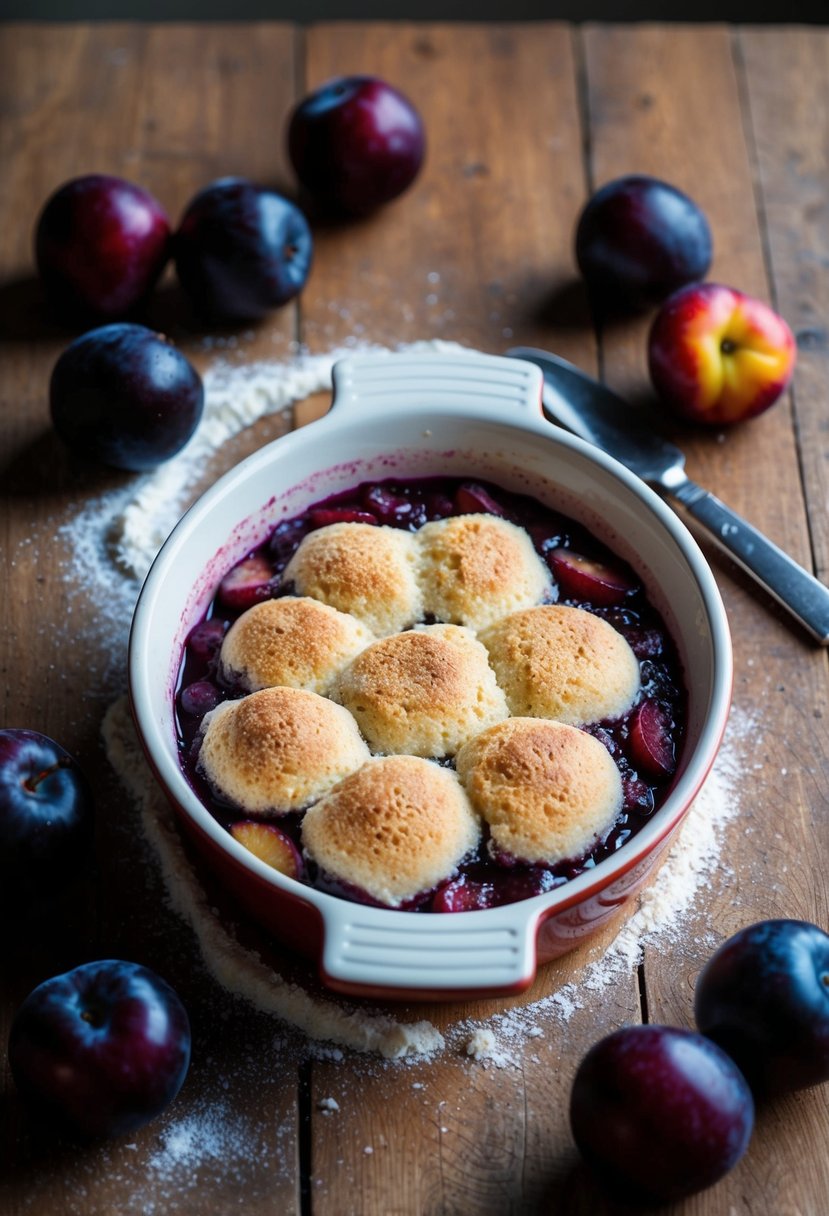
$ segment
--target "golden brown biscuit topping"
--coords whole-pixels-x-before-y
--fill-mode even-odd
[[[241,699],[224,703],[206,717],[198,765],[218,795],[252,813],[281,812],[302,809],[363,763],[369,754],[351,715],[330,700],[307,691],[290,688],[277,687],[260,690]]]
[[[461,860],[477,846],[481,828],[456,775],[426,760],[408,756],[371,759],[307,811],[302,824],[303,846],[328,875],[361,889],[380,902],[393,907],[431,889],[452,874]]]
[[[604,619],[578,608],[561,605],[543,605],[507,616],[480,635],[513,716],[552,718],[575,726],[620,716],[632,706],[640,688],[639,664],[625,638]]]
[[[334,686],[333,695],[352,712],[373,751],[437,757],[453,754],[464,741],[486,726],[507,716],[506,702],[487,661],[486,651],[468,629],[451,625],[424,626],[383,639],[364,649],[343,673]]]
[[[238,682],[247,692],[277,685],[302,688],[321,694],[327,692],[333,679],[374,637],[370,630],[351,616],[311,598],[287,596],[258,604],[244,612],[232,625],[222,644],[220,659],[223,677],[227,682]]]
[[[510,612],[539,603],[550,590],[550,575],[534,550],[526,530],[498,517],[484,514],[470,514],[426,524],[417,534],[420,556],[420,578],[423,589],[425,611],[440,620],[480,629]]]
[[[284,571],[283,583],[293,583],[298,594],[312,597],[360,620],[376,635],[381,636],[406,628],[422,617],[422,599],[415,572],[417,556],[414,535],[397,529],[360,523],[337,523],[320,528],[305,537]]]
[[[457,770],[475,808],[489,824],[494,848],[523,862],[552,864],[582,855],[613,826],[622,804],[621,778],[612,757],[598,740],[578,729],[562,723],[531,718],[511,718],[475,737],[457,755]]]

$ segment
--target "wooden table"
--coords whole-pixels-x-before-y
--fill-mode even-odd
[[[743,773],[739,817],[727,828],[722,873],[688,916],[680,940],[647,952],[643,966],[593,998],[564,1025],[552,1022],[519,1067],[486,1068],[451,1054],[407,1066],[309,1057],[302,1039],[223,993],[203,972],[191,933],[168,911],[98,742],[103,709],[123,689],[124,668],[103,672],[98,635],[114,610],[74,585],[58,529],[88,498],[129,478],[77,470],[50,435],[46,398],[50,368],[70,337],[45,312],[34,277],[29,240],[37,211],[53,187],[80,172],[110,171],[146,185],[175,217],[195,190],[219,175],[239,174],[291,190],[281,130],[292,101],[333,73],[363,71],[383,76],[411,95],[425,116],[430,139],[428,167],[409,194],[365,223],[317,230],[314,273],[301,299],[243,338],[244,359],[284,358],[297,338],[319,353],[354,337],[389,344],[439,336],[496,353],[517,342],[552,348],[627,394],[646,392],[643,318],[595,332],[573,267],[572,236],[576,213],[595,186],[631,170],[655,174],[687,190],[705,209],[715,234],[713,277],[773,302],[798,333],[799,361],[792,392],[764,417],[724,434],[682,433],[691,472],[825,581],[829,564],[827,405],[829,384],[829,30],[643,26],[337,24],[320,25],[8,26],[1,33],[0,313],[3,323],[0,476],[6,493],[0,538],[6,569],[0,585],[2,724],[36,728],[60,739],[88,769],[98,796],[97,867],[57,917],[24,916],[4,931],[3,1044],[13,1009],[36,982],[84,960],[112,956],[147,962],[175,983],[193,1016],[194,1058],[186,1085],[172,1111],[128,1140],[82,1150],[55,1143],[23,1111],[3,1065],[3,1213],[284,1213],[458,1216],[612,1212],[581,1167],[567,1127],[567,1097],[576,1063],[592,1041],[638,1019],[690,1026],[693,984],[713,942],[758,919],[789,915],[829,925],[826,864],[829,847],[827,659],[711,547],[706,546],[728,609],[735,645],[735,707],[756,724],[732,742]],[[723,1183],[675,1209],[690,1213],[820,1216],[829,1210],[829,1091],[824,1087],[762,1109],[749,1155]],[[150,320],[166,328],[203,369],[213,357],[171,288],[160,293]],[[538,999],[580,975],[595,947],[546,968],[523,1001]],[[291,424],[271,417],[221,454],[226,465]],[[516,1003],[421,1009],[438,1026]],[[295,410],[297,426],[326,407],[318,397]],[[326,1096],[338,1101],[339,1112],[319,1110]]]

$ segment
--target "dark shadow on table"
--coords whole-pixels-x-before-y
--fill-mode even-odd
[[[40,281],[34,274],[0,282],[0,344],[6,342],[41,342],[69,341],[86,327],[57,314],[45,297]]]
[[[9,454],[7,459],[0,465],[0,483],[6,496],[17,498],[57,499],[64,500],[68,492],[76,499],[93,497],[126,487],[136,475],[83,460],[71,454],[52,429],[45,429],[35,439]]]

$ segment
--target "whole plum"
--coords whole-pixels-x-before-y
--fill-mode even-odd
[[[367,213],[405,192],[419,172],[425,155],[425,133],[422,119],[412,103],[400,91],[377,77],[356,75],[331,79],[299,102],[289,120],[287,138],[289,155],[300,182],[319,203],[331,210],[355,214]]]
[[[242,178],[224,178],[210,184],[189,202],[174,238],[174,258],[181,285],[197,311],[215,319],[257,320],[294,298],[305,285],[312,261],[313,239],[306,218],[295,204],[275,192],[259,187]]]
[[[144,300],[158,279],[169,255],[170,227],[166,213],[156,199],[144,189],[118,177],[96,174],[75,178],[62,185],[47,201],[36,224],[35,253],[39,274],[49,295],[61,308],[103,320],[124,316]]]
[[[54,885],[68,881],[83,863],[92,843],[93,799],[89,785],[77,762],[62,746],[39,732],[22,728],[0,729],[0,898],[4,903],[21,897],[47,896]]]
[[[118,959],[88,963],[45,981],[30,993],[13,1018],[8,1048],[11,1071],[20,1093],[39,1113],[75,1135],[85,1138],[120,1135],[138,1128],[161,1112],[178,1093],[189,1067],[191,1038],[188,1016],[177,994],[162,978],[148,968]]]
[[[689,1031],[654,1024],[621,1029],[595,1044],[580,1063],[571,1089],[570,1120],[575,1141],[583,1156],[609,1190],[623,1197],[647,1202],[675,1200],[704,1189],[721,1179],[745,1153],[753,1127],[754,1107],[749,1086],[729,1056],[708,1039]]]
[[[815,925],[803,921],[780,919],[751,924],[726,941],[711,957],[699,977],[695,992],[695,1019],[700,1030],[732,1056],[758,1095],[788,1092],[829,1080],[829,935]]]
[[[140,324],[115,323],[87,332],[71,344],[59,358],[53,370],[50,385],[50,407],[55,430],[72,451],[118,468],[133,471],[149,470],[179,451],[195,431],[203,411],[204,391],[200,377],[184,355],[163,338]]]
[[[680,287],[703,278],[709,269],[712,255],[711,231],[704,213],[692,199],[670,184],[645,175],[631,175],[611,181],[594,194],[583,209],[577,224],[575,244],[577,261],[594,301],[616,308],[643,309],[659,303]]]

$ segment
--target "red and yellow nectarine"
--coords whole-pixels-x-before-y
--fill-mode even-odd
[[[732,288],[713,283],[690,284],[667,299],[654,320],[648,340],[648,362],[652,383],[663,402],[677,413],[693,421],[713,425],[731,424],[757,415],[771,406],[786,389],[793,371],[796,355],[795,340],[787,323],[765,303]]]

